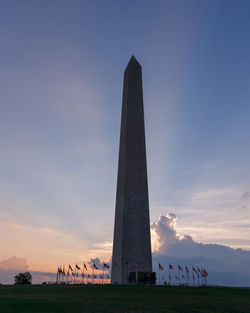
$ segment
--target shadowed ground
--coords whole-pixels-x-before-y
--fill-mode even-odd
[[[223,288],[209,287],[205,288],[185,287],[173,287],[155,286],[149,287],[106,285],[39,285],[29,286],[0,286],[0,312],[3,313],[43,313],[47,312],[74,313],[89,312],[93,313],[108,312],[129,312],[186,313],[250,313],[250,290],[237,288]]]

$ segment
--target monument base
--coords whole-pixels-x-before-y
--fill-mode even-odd
[[[139,271],[137,272],[130,272],[128,279],[129,284],[147,285],[155,285],[156,283],[156,272],[151,272]]]

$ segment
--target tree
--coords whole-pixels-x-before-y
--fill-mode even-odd
[[[14,277],[15,281],[14,284],[16,285],[27,284],[31,284],[32,278],[32,274],[31,276],[30,272],[23,272],[25,273],[20,273]]]

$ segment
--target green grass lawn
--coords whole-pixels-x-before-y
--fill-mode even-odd
[[[0,288],[0,313],[40,313],[51,312],[70,313],[93,312],[128,312],[136,312],[197,313],[250,313],[250,289],[230,288],[202,287],[197,288],[193,287],[137,286],[101,285],[38,285],[6,286],[2,285]]]

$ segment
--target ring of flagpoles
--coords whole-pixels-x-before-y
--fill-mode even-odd
[[[59,265],[57,269],[56,278],[56,284],[93,284],[100,283],[102,284],[111,282],[110,273],[109,275],[110,264],[103,262],[97,265],[93,260],[92,263],[84,263],[80,266],[77,262],[73,268],[70,263],[68,266],[63,265]],[[199,265],[185,265],[185,266],[169,264],[166,266],[159,263],[158,266],[158,279],[157,283],[160,285],[172,285],[195,286],[207,286],[207,281],[208,273],[204,267]],[[130,269],[130,265],[127,261],[125,264],[125,278],[126,276],[126,271]],[[140,266],[140,263],[137,262],[136,268]],[[92,273],[88,272],[92,270]],[[125,283],[129,283],[126,280]]]
[[[98,273],[94,272],[96,270],[100,271],[101,270],[93,261],[92,264],[84,263],[81,267],[77,262],[73,268],[70,263],[68,266],[63,265],[59,265],[57,269],[56,278],[56,284],[89,284],[102,283],[102,284],[106,283],[110,283],[110,275],[107,271],[110,267],[111,266],[107,263],[103,262],[102,267],[102,271]],[[88,268],[92,270],[92,275],[88,270]],[[89,266],[85,265],[88,264]]]

